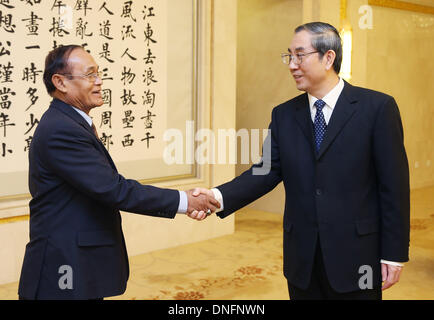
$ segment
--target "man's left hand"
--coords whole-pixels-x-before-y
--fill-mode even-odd
[[[402,270],[402,267],[390,265],[388,264],[382,263],[381,266],[382,278],[383,284],[382,289],[383,291],[389,288],[395,284],[399,281]]]

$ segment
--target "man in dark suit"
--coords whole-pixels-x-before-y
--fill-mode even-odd
[[[129,273],[128,257],[121,225],[121,216],[119,210],[157,217],[173,219],[178,212],[190,212],[194,209],[204,211],[217,209],[220,205],[211,197],[194,198],[191,189],[187,192],[142,185],[134,180],[126,179],[118,173],[110,156],[99,139],[89,114],[90,110],[103,104],[101,92],[102,81],[96,62],[82,47],[71,45],[57,48],[48,54],[45,64],[44,83],[53,100],[49,108],[42,117],[33,137],[29,155],[29,186],[32,197],[30,204],[30,241],[26,247],[18,291],[20,299],[99,299],[122,294],[125,290]]]
[[[319,22],[306,24],[297,28],[288,53],[281,56],[288,65],[298,89],[307,92],[273,109],[269,135],[264,145],[271,144],[269,155],[264,147],[262,162],[228,183],[221,185],[211,191],[198,189],[195,194],[203,193],[214,194],[221,203],[223,210],[217,214],[223,218],[257,199],[270,191],[283,180],[286,197],[284,216],[284,274],[287,279],[291,299],[382,299],[382,290],[388,288],[399,280],[403,262],[408,261],[409,238],[409,168],[403,141],[403,129],[397,104],[392,97],[381,93],[353,86],[339,78],[342,55],[341,39],[336,29],[331,25]],[[266,175],[255,174],[255,170],[262,166],[270,168]],[[189,215],[195,219],[197,211]]]

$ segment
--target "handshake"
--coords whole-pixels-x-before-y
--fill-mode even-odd
[[[188,203],[188,206],[186,214],[191,218],[199,221],[203,220],[213,213],[217,211],[221,206],[218,200],[216,200],[213,191],[203,188],[197,188],[186,191]]]

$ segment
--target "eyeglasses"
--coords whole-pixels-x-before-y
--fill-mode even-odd
[[[79,75],[63,74],[61,74],[71,78],[76,77],[86,78],[89,81],[93,83],[94,82],[98,79],[96,78],[102,79],[102,76],[103,74],[100,70],[99,72],[83,75]]]
[[[320,52],[318,51],[312,51],[314,52],[303,53],[299,53],[294,55],[289,53],[283,53],[281,54],[282,62],[285,64],[289,65],[292,60],[294,63],[294,64],[298,65],[302,64],[303,60],[303,57],[316,53]]]

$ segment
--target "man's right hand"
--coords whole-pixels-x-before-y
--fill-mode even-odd
[[[207,213],[209,209],[211,212],[215,212],[220,207],[220,203],[215,199],[212,191],[207,189],[199,188],[186,191],[188,202],[187,215],[191,218],[197,220],[204,220],[208,215]]]

